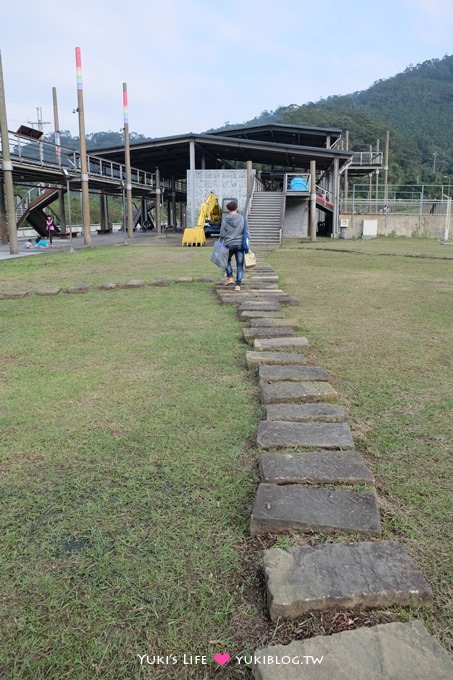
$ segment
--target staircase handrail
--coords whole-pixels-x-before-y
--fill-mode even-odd
[[[335,196],[334,193],[319,185],[316,185],[316,192],[317,200],[321,200],[328,204],[334,204],[334,200]]]
[[[55,187],[52,185],[42,185],[40,186],[36,186],[27,191],[27,193],[17,202],[16,207],[16,220],[20,219],[20,218],[29,208],[32,202],[38,198],[44,193],[51,188],[55,190]]]

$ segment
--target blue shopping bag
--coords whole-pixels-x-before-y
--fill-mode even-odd
[[[211,256],[210,261],[222,269],[226,268],[228,261],[229,253],[229,249],[225,246],[221,240],[217,240],[214,245]]]

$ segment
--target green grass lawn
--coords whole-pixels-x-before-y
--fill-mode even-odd
[[[248,522],[257,484],[255,438],[261,414],[256,381],[246,372],[240,324],[233,308],[217,304],[212,283],[172,283],[167,287],[99,291],[94,284],[218,274],[209,261],[210,249],[111,247],[41,255],[0,262],[0,291],[89,283],[94,287],[87,295],[30,296],[16,300],[0,300],[2,357],[0,478],[1,532],[0,676],[16,679],[171,677],[180,678],[249,677],[247,670],[206,666],[140,668],[138,655],[206,654],[210,663],[214,652],[247,653],[280,636],[266,618],[258,563],[264,547],[274,542],[248,538]],[[418,613],[441,642],[448,644],[448,615],[451,602],[451,554],[448,541],[451,506],[451,440],[452,263],[448,260],[404,257],[429,250],[433,243],[395,239],[378,239],[367,257],[355,253],[315,250],[311,244],[292,244],[267,256],[280,275],[282,287],[302,301],[287,314],[298,317],[314,348],[313,359],[330,370],[333,383],[348,409],[355,440],[376,475],[385,537],[403,542],[433,588],[436,605],[432,613]],[[306,626],[287,626],[282,639],[324,632],[319,620]],[[403,619],[408,613],[391,611],[387,620]]]
[[[450,256],[449,248],[432,241],[413,239],[378,239],[373,241],[337,242],[326,247],[342,247],[345,243],[360,252],[339,252],[318,249],[320,244],[288,244],[287,248],[272,253],[268,259],[279,273],[282,287],[300,298],[301,306],[290,311],[300,319],[303,331],[314,344],[318,363],[328,368],[341,400],[348,410],[355,443],[363,452],[376,477],[385,538],[403,542],[434,590],[435,606],[432,613],[420,613],[431,631],[448,647],[452,599],[451,513],[452,509],[453,374],[452,367],[453,333],[453,260],[437,259],[439,255]],[[420,254],[425,257],[407,257]]]

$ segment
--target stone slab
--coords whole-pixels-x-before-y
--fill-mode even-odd
[[[255,680],[300,680],[305,677],[320,680],[449,680],[453,677],[453,662],[448,654],[430,634],[420,621],[411,621],[407,623],[389,623],[347,631],[327,636],[319,636],[303,640],[294,641],[287,645],[277,645],[257,650],[253,655],[253,676]],[[319,663],[314,659],[323,659]]]
[[[139,288],[145,286],[145,281],[143,280],[130,280],[128,281],[121,286],[124,288]]]
[[[238,310],[238,316],[240,320],[245,321],[249,321],[253,319],[284,318],[285,314],[280,311],[244,311]]]
[[[32,292],[31,289],[27,289],[29,290],[22,290],[10,291],[2,293],[1,296],[2,299],[12,299],[23,298],[30,294]]]
[[[112,282],[104,282],[106,283],[102,283],[97,286],[99,290],[113,290],[117,288],[117,284],[116,284]]]
[[[239,308],[239,312],[246,311],[280,311],[281,307],[278,301],[272,300],[262,300],[258,301],[247,301],[240,304]]]
[[[307,361],[304,355],[300,353],[284,352],[272,352],[248,351],[246,354],[246,361],[249,368],[256,368],[262,365],[301,365],[306,364]]]
[[[261,455],[259,461],[261,480],[266,483],[277,484],[374,484],[374,476],[357,451],[315,451],[311,452],[279,453],[274,454],[270,453]]]
[[[277,282],[279,278],[277,274],[269,272],[270,273],[256,273],[246,278],[248,278],[252,281],[256,281],[261,282],[259,281],[268,282]]]
[[[79,284],[81,285],[76,285],[72,286],[67,289],[67,293],[72,294],[82,294],[87,293],[91,290],[89,285]]]
[[[283,533],[289,531],[353,532],[377,537],[381,535],[380,522],[375,493],[371,491],[359,492],[348,489],[334,489],[322,487],[309,487],[298,484],[292,485],[281,485],[262,483],[258,486],[251,517],[250,532],[251,536]]]
[[[256,339],[260,339],[282,337],[295,336],[294,331],[289,327],[260,327],[256,328],[243,328],[243,336],[245,341],[250,344]]]
[[[266,418],[270,421],[319,422],[343,422],[347,420],[348,416],[345,408],[336,404],[326,403],[311,403],[305,404],[282,403],[278,404],[269,404],[266,408]]]
[[[281,327],[283,326],[295,328],[299,327],[299,323],[296,319],[288,318],[279,318],[272,317],[268,318],[252,318],[250,321],[250,328],[267,327]]]
[[[255,351],[267,351],[298,352],[304,352],[310,344],[307,338],[302,336],[298,337],[292,337],[271,339],[255,340],[254,345]]]
[[[62,288],[58,287],[47,286],[43,288],[41,288],[36,290],[36,295],[41,296],[55,296],[59,294]]]
[[[246,281],[245,285],[247,289],[254,290],[274,290],[278,289],[278,284],[276,280],[267,280],[261,279],[259,280],[250,280]],[[242,284],[244,286],[244,280]]]
[[[330,377],[328,372],[324,367],[316,366],[270,366],[262,365],[259,370],[259,379],[261,383],[267,383],[282,382],[286,381],[291,382],[318,381],[329,381]]]
[[[169,286],[169,280],[165,279],[158,279],[148,282],[149,287],[150,286],[164,287]]]
[[[280,381],[271,383],[265,382],[261,382],[261,401],[263,404],[278,403],[289,403],[328,402],[337,400],[337,393],[328,382],[309,381],[303,382]]]
[[[338,423],[273,421],[261,421],[258,428],[257,441],[260,448],[267,449],[290,448],[314,448],[339,449],[354,449],[352,434],[349,425],[343,422]]]
[[[364,541],[355,543],[335,543],[297,547],[286,550],[274,548],[265,551],[263,560],[267,586],[269,612],[273,620],[279,617],[294,619],[311,610],[324,610],[337,607],[346,608],[379,608],[393,606],[416,606],[432,604],[432,591],[421,573],[409,557],[401,544],[389,541]]]

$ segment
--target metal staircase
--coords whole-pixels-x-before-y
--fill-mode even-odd
[[[252,247],[255,245],[280,245],[281,240],[282,218],[283,214],[284,196],[283,192],[276,192],[254,191],[252,201],[248,216],[248,226]]]

